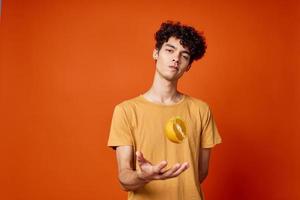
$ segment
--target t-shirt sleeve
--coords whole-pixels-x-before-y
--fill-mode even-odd
[[[115,149],[115,147],[120,146],[129,145],[133,145],[132,136],[132,134],[129,122],[125,112],[121,106],[117,105],[114,110],[113,114],[112,119],[109,136],[108,142],[107,146],[111,147]]]
[[[201,141],[201,148],[211,148],[218,144],[222,142],[222,140],[219,133],[214,119],[211,111],[209,107],[208,107],[206,112],[203,118],[202,126]]]

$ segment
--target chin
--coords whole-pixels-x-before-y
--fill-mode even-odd
[[[178,80],[178,77],[163,77],[167,80],[173,82]]]

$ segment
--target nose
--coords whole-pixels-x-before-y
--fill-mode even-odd
[[[177,54],[174,54],[173,59],[174,62],[178,63],[179,61],[179,55],[180,57],[179,53],[175,53]]]

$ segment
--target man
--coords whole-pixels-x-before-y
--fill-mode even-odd
[[[161,24],[160,29],[155,33],[156,45],[152,55],[156,65],[156,69],[152,86],[147,92],[136,97],[122,102],[116,106],[113,115],[108,145],[116,150],[120,185],[128,194],[128,199],[133,200],[199,200],[204,199],[200,185],[204,180],[208,173],[211,147],[222,142],[208,104],[203,101],[177,91],[177,83],[184,73],[189,71],[194,60],[200,59],[205,53],[206,46],[204,37],[192,27],[169,21]],[[182,133],[182,139],[173,141],[166,136],[166,124],[175,117],[179,117],[182,121],[182,129],[176,131]],[[170,127],[175,129],[175,125]]]

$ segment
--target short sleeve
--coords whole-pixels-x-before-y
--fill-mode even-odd
[[[109,136],[108,142],[107,146],[111,147],[115,149],[115,147],[120,146],[129,145],[133,145],[132,139],[132,135],[130,126],[125,112],[120,105],[116,105],[113,114],[112,119]]]
[[[218,144],[222,142],[222,140],[219,133],[214,119],[211,111],[209,107],[208,107],[206,112],[203,118],[201,138],[201,148],[211,148]]]

